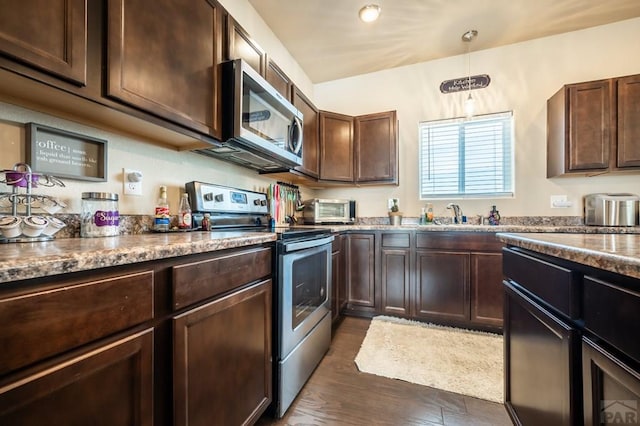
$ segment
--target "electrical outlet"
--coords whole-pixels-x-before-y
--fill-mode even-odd
[[[573,203],[569,202],[566,195],[554,195],[550,196],[550,207],[553,208],[566,208],[571,206],[572,204]]]
[[[131,195],[142,196],[142,172],[135,170],[127,169],[123,169],[123,193],[126,195]]]

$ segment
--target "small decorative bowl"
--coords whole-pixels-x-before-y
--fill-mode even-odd
[[[15,216],[0,216],[0,232],[4,237],[9,238],[14,238],[18,237],[22,233],[21,228],[22,218]]]
[[[23,224],[22,231],[24,235],[31,237],[37,237],[42,233],[49,223],[49,222],[45,217],[41,216],[28,216],[23,219]]]
[[[56,233],[61,229],[67,226],[66,225],[63,221],[52,216],[47,216],[46,218],[49,222],[47,226],[43,231],[43,234],[48,236],[52,236]]]

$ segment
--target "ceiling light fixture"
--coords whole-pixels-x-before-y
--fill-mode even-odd
[[[380,6],[373,4],[369,4],[362,7],[359,11],[359,18],[364,22],[368,23],[377,20],[380,14],[381,10]]]
[[[471,59],[470,44],[475,38],[478,34],[478,30],[469,30],[463,34],[461,38],[463,42],[467,43],[468,69],[468,96],[464,104],[464,109],[467,117],[473,116],[475,111],[475,101],[472,97],[471,92],[471,74],[470,65]]]

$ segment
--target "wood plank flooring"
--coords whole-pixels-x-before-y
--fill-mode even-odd
[[[369,325],[370,319],[345,317],[335,332],[331,348],[282,420],[276,420],[265,415],[258,421],[257,425],[339,425],[343,426],[382,425],[402,426],[407,425],[480,425],[495,426],[512,424],[503,405],[427,387],[359,372],[354,362]]]

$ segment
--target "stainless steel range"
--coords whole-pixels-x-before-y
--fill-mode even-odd
[[[274,256],[273,342],[274,354],[273,358],[274,398],[271,410],[277,418],[282,417],[329,348],[331,339],[331,243],[334,238],[328,230],[308,227],[268,228],[269,216],[266,194],[199,182],[189,182],[185,186],[193,207],[194,226],[199,227],[205,214],[210,214],[211,231],[248,230],[256,232],[276,232],[278,236]]]

